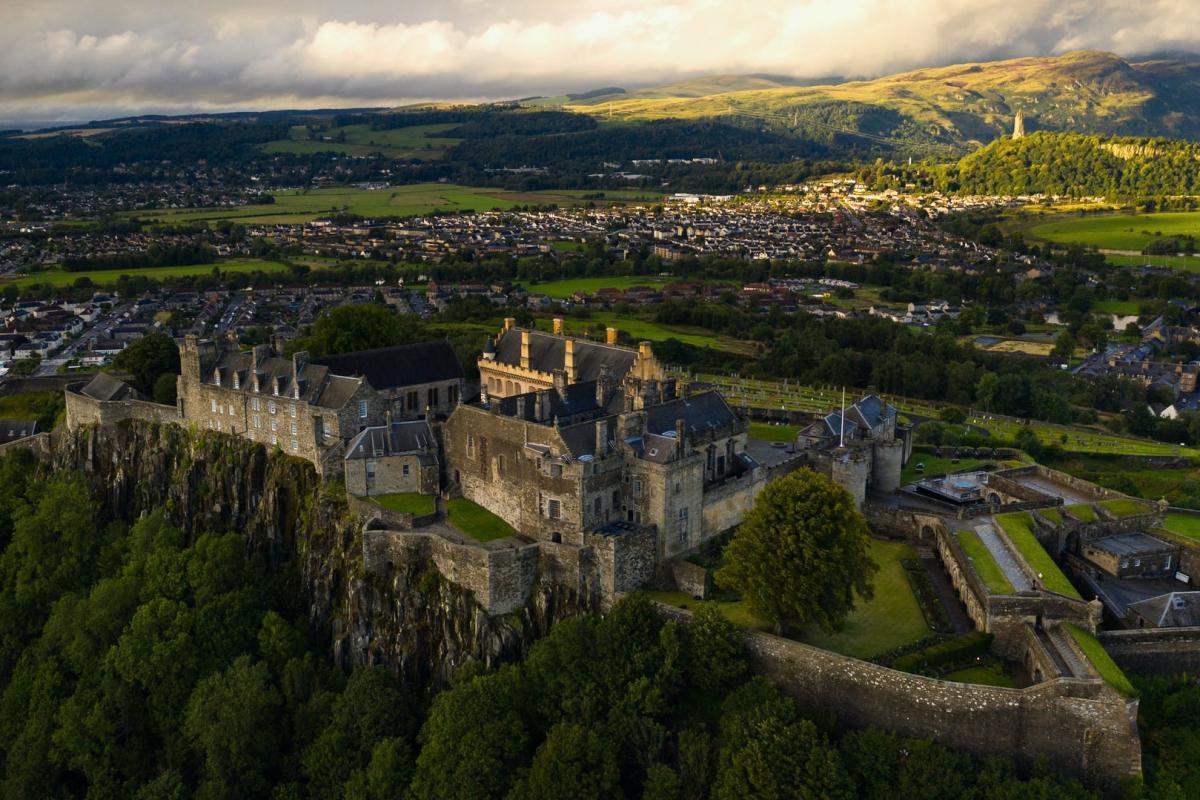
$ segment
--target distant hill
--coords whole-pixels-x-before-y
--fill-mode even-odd
[[[1015,112],[1024,110],[1027,129],[1133,136],[1163,136],[1200,140],[1200,60],[1190,54],[1131,62],[1111,53],[1080,51],[1054,57],[1034,57],[915,70],[872,80],[798,86],[776,76],[712,76],[616,94],[600,94],[567,102],[566,109],[617,119],[640,120],[676,118],[728,117],[835,144],[857,139],[883,147],[921,149],[943,157],[975,148],[1011,131]]]

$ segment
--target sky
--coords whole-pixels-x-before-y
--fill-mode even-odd
[[[805,78],[827,76],[870,77],[922,66],[1084,49],[1108,50],[1127,55],[1179,50],[1200,51],[1200,0],[662,0],[439,0],[0,0],[0,120],[82,120],[133,113],[393,105],[411,101],[504,99],[587,90],[603,86],[644,86],[702,74],[766,73]]]

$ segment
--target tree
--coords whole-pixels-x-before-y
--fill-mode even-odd
[[[308,336],[297,341],[297,349],[307,350],[314,357],[390,346],[418,341],[422,338],[420,322],[412,315],[398,316],[385,305],[377,304],[357,304],[337,307],[321,313],[316,319]]]
[[[282,700],[270,680],[267,665],[242,655],[226,670],[208,677],[197,684],[188,703],[183,728],[190,742],[203,756],[205,777],[201,795],[211,797],[244,797],[265,796],[270,785],[267,775],[277,760],[280,742],[279,717]]]
[[[747,672],[747,662],[740,632],[719,610],[715,605],[703,604],[695,613],[687,629],[691,644],[691,656],[688,667],[692,684],[703,690],[720,690],[736,683]]]
[[[166,405],[175,405],[177,398],[177,376],[169,372],[163,372],[154,382],[151,392],[151,396],[154,402]]]
[[[179,350],[173,339],[165,333],[153,332],[136,341],[116,356],[113,361],[114,369],[131,374],[131,384],[139,391],[148,396],[156,393],[157,382],[163,374],[178,375],[180,371]]]
[[[620,775],[611,746],[593,730],[578,724],[564,722],[553,727],[535,754],[529,770],[518,782],[509,795],[509,800],[556,800],[567,796],[581,800],[602,800],[621,797],[619,781]]]
[[[767,484],[726,549],[726,563],[715,575],[719,584],[739,590],[754,611],[779,626],[815,623],[826,632],[840,630],[847,615],[854,609],[855,596],[868,600],[873,595],[871,576],[878,568],[868,555],[868,530],[864,519],[854,508],[851,496],[829,478],[806,468]]]

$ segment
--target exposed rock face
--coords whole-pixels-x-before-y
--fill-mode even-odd
[[[273,571],[289,575],[307,599],[313,631],[328,640],[334,660],[346,670],[362,664],[384,664],[412,683],[445,682],[457,667],[473,659],[489,665],[518,658],[560,618],[586,610],[587,600],[562,586],[538,584],[525,607],[511,614],[490,618],[470,593],[446,581],[427,559],[396,563],[388,575],[366,575],[362,567],[361,521],[349,511],[339,485],[322,485],[311,464],[232,436],[129,420],[112,426],[84,428],[57,436],[51,459],[54,468],[82,471],[109,516],[130,521],[161,506],[191,539],[206,531],[236,531],[246,535],[248,549],[262,554]]]

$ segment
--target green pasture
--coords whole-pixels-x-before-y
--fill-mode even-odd
[[[1138,255],[1106,254],[1105,258],[1108,263],[1118,266],[1136,267],[1149,266],[1167,267],[1186,272],[1200,272],[1200,256],[1154,255]]]
[[[1158,238],[1186,235],[1200,236],[1200,212],[1162,212],[1164,213],[1102,215],[1071,218],[1058,218],[1029,226],[1025,231],[1029,237],[1062,244],[1077,243],[1102,249],[1141,251],[1148,243]]]
[[[522,192],[493,188],[471,187],[447,183],[423,183],[372,189],[348,186],[299,189],[274,194],[275,203],[207,208],[144,211],[128,214],[146,220],[164,223],[211,222],[231,220],[247,224],[300,224],[342,212],[368,217],[405,217],[440,212],[481,212],[495,209],[508,210],[517,206],[556,204],[562,206],[585,204],[593,193],[583,190],[542,190]],[[653,196],[643,192],[604,192],[604,198],[595,202],[615,202]]]
[[[386,130],[372,130],[369,125],[360,124],[341,127],[333,126],[317,129],[318,140],[308,138],[308,128],[302,125],[292,126],[288,138],[269,142],[261,147],[265,153],[307,154],[333,152],[351,156],[369,156],[378,154],[392,158],[425,160],[441,158],[446,150],[459,143],[461,139],[437,136],[443,132],[458,126],[454,123],[415,126]],[[335,138],[344,133],[345,142],[326,141],[319,137]]]
[[[9,281],[20,288],[35,284],[46,284],[56,287],[72,286],[79,278],[88,278],[95,286],[111,286],[124,276],[149,278],[155,280],[210,274],[216,267],[221,273],[282,272],[289,270],[287,265],[278,262],[258,260],[230,260],[204,264],[164,267],[155,267],[69,272],[57,268],[27,274]],[[0,287],[7,282],[0,278]]]

